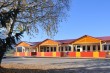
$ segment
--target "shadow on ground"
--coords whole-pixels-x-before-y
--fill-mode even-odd
[[[18,69],[4,68],[0,68],[0,73],[110,73],[110,68],[102,68],[104,69],[97,68],[87,69],[87,67],[80,67],[78,68],[70,68],[56,69],[50,69],[46,70],[36,69]]]
[[[44,68],[41,69],[35,69],[35,67],[33,66],[32,67],[30,65],[26,65],[26,67],[29,66],[29,68],[28,69],[22,68],[22,66],[21,65],[25,66],[22,64],[21,65],[20,64],[14,64],[11,67],[10,64],[9,65],[6,65],[4,66],[2,65],[3,67],[5,67],[5,68],[0,68],[0,73],[110,73],[110,59],[92,59],[92,60],[87,60],[87,61],[76,61],[76,62],[62,62],[62,63],[52,63],[46,66],[43,66]],[[48,67],[49,66],[49,68],[51,68],[51,66],[55,66],[55,68],[54,69],[48,69],[48,68],[46,68],[47,70],[43,70],[45,67]],[[63,66],[61,69],[57,69],[57,67]],[[18,68],[15,68],[16,66],[19,67],[19,69]],[[10,66],[8,69],[7,66]],[[32,67],[34,67],[34,69],[32,69]],[[20,66],[17,66],[17,65],[20,65]],[[64,66],[66,66],[66,68]],[[81,66],[83,66],[82,68]],[[80,65],[82,65],[80,66]],[[77,66],[75,67],[75,66]],[[14,66],[13,66],[14,65]],[[30,69],[31,68],[31,69]]]

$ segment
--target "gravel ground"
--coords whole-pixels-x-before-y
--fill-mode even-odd
[[[6,58],[8,59],[3,59],[2,66],[3,68],[0,69],[0,73],[110,73],[110,59],[77,59],[61,58]]]

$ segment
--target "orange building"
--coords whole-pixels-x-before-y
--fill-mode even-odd
[[[81,37],[76,39],[60,40],[55,40],[47,39],[41,42],[24,42],[24,41],[19,43],[19,44],[16,45],[16,49],[15,56],[29,56],[44,57],[68,57],[83,58],[104,58],[109,57],[110,53],[109,55],[110,49],[110,36],[102,37],[94,37],[86,35],[85,35]]]

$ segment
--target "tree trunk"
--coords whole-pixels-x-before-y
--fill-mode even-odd
[[[1,63],[4,55],[6,51],[6,47],[3,48],[3,46],[0,46],[0,66],[1,68]]]
[[[4,52],[0,52],[0,66],[1,68],[1,64],[4,54],[6,53]]]

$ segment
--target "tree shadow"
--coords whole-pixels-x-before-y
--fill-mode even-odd
[[[56,63],[52,63],[49,65],[58,65],[56,66],[67,65],[71,66],[74,65],[84,65],[89,68],[90,67],[97,67],[110,66],[110,59],[100,59],[102,60],[98,59],[94,59],[90,60],[82,61],[68,62]]]
[[[88,67],[79,67],[77,68],[70,68],[56,69],[49,69],[45,70],[39,69],[20,69],[6,68],[0,68],[0,73],[110,73],[110,68],[94,68],[88,69]]]
[[[110,73],[110,59],[106,59],[100,60],[101,59],[97,60],[99,59],[93,59],[91,60],[83,61],[69,62],[55,63],[48,64],[49,67],[50,65],[50,67],[56,65],[56,68],[52,69],[48,69],[46,68],[45,70],[43,69],[34,69],[36,68],[32,69],[28,69],[22,68],[24,69],[20,68],[20,69],[9,67],[11,68],[2,68],[4,67],[0,68],[0,73]],[[59,69],[60,66],[70,66],[66,68],[63,68]],[[83,67],[78,66],[80,67],[76,66],[78,65],[82,65],[80,64],[86,65]],[[43,66],[45,67],[48,67],[47,66]]]

